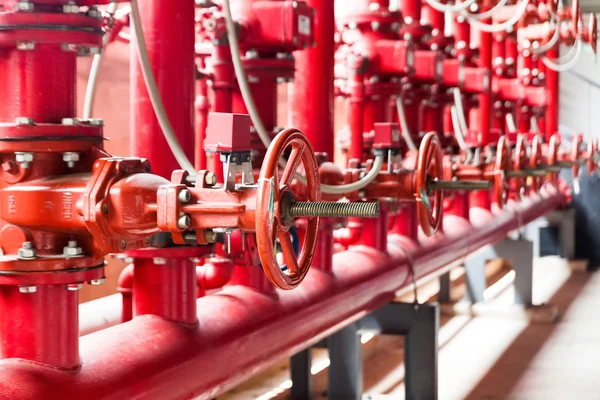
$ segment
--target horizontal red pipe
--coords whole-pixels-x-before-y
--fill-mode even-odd
[[[131,321],[80,338],[81,368],[77,373],[67,373],[22,360],[8,359],[0,362],[0,398],[22,399],[37,398],[127,398],[148,399],[161,398],[180,399],[193,397],[209,399],[228,390],[276,362],[315,343],[341,328],[394,299],[396,291],[412,282],[407,258],[396,251],[390,256],[365,247],[356,246],[349,251],[335,254],[332,274],[312,269],[304,282],[297,290],[267,295],[246,287],[238,286],[227,287],[217,294],[198,299],[198,327],[191,328],[148,315],[136,317]],[[502,239],[511,231],[562,205],[563,196],[552,188],[542,196],[517,204],[513,208],[498,213],[493,221],[481,227],[463,232],[448,233],[431,247],[416,250],[410,257],[417,279],[462,258],[477,249]]]

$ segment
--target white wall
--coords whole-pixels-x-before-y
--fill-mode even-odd
[[[594,137],[600,137],[600,61],[594,62],[591,52],[587,48],[580,62],[573,70],[566,72],[560,74],[560,95],[559,118],[560,130],[566,134],[583,133],[585,138]],[[586,15],[584,20],[588,22],[588,16]],[[563,55],[565,49],[561,49]]]

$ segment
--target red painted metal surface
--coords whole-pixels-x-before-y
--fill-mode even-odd
[[[83,363],[78,373],[68,373],[20,360],[4,360],[0,362],[0,396],[17,399],[50,397],[99,398],[131,397],[144,398],[187,398],[193,396],[204,399],[212,398],[283,358],[303,349],[393,299],[395,291],[411,282],[409,265],[405,256],[398,253],[392,258],[373,249],[358,247],[334,256],[333,275],[317,270],[310,271],[303,285],[295,291],[267,295],[243,286],[230,286],[220,293],[197,300],[198,327],[192,328],[172,323],[155,316],[140,316],[131,321],[81,338],[80,346]],[[425,247],[414,252],[410,257],[416,280],[488,244],[500,240],[510,231],[560,206],[563,201],[562,194],[553,191],[497,214],[492,222],[481,227],[441,238],[433,248]]]
[[[174,131],[189,160],[194,160],[194,95],[196,70],[194,44],[195,30],[194,26],[195,4],[194,0],[184,0],[175,2],[168,0],[139,1],[140,14],[150,61],[161,96]],[[170,151],[154,112],[139,65],[136,47],[131,45],[131,150],[133,154],[150,159],[152,163],[153,172],[168,179],[174,169],[178,169],[179,165]]]

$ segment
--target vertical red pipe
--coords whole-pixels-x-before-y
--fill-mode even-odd
[[[417,218],[416,203],[408,203],[405,205],[403,205],[398,215],[397,215],[393,225],[390,230],[390,233],[400,235],[408,238],[413,240],[414,242],[418,242],[418,223]]]
[[[145,0],[139,3],[141,19],[150,60],[160,94],[173,129],[182,147],[191,161],[194,156],[194,128],[195,52],[194,48],[195,36],[194,24],[195,4],[194,0]],[[151,161],[153,172],[163,177],[170,178],[172,171],[180,168],[172,153],[166,150],[168,146],[153,109],[141,71],[135,46],[131,46],[131,130],[132,134],[131,143],[132,154],[147,158]]]
[[[413,20],[409,22],[419,24],[421,19],[421,11],[422,5],[420,0],[400,0],[400,8],[404,21],[408,23],[407,17]]]
[[[52,123],[60,124],[63,118],[71,118],[76,115],[75,88],[76,53],[62,50],[58,45],[37,44],[33,50],[25,51],[4,47],[0,48],[0,70],[2,74],[0,81],[0,121],[7,122],[14,122],[16,117],[24,117],[33,118],[35,122]]]
[[[1,285],[0,290],[0,320],[4,322],[0,330],[0,358],[19,358],[64,369],[76,369],[79,364],[79,354],[78,349],[79,337],[78,314],[78,296],[77,291],[68,290],[66,285],[38,285],[34,293],[21,293],[19,287]]]
[[[202,77],[198,82],[197,86],[198,92],[196,99],[195,106],[198,118],[197,122],[195,144],[196,144],[194,165],[197,170],[204,170],[207,168],[206,161],[206,153],[204,149],[204,142],[206,135],[206,130],[208,122],[208,116],[210,109],[210,102],[208,96],[208,83],[206,77]],[[203,59],[199,57],[198,66],[200,69],[204,69],[205,64]]]
[[[302,50],[295,53],[295,64],[296,68],[294,84],[290,86],[289,114],[290,124],[302,130],[307,136],[315,151],[327,153],[332,159],[334,152],[333,118],[334,108],[334,40],[335,27],[334,12],[334,0],[308,0],[306,4],[315,9],[314,33],[315,47]]]
[[[354,245],[364,245],[378,250],[385,253],[387,249],[388,221],[388,212],[382,207],[378,218],[370,219],[364,219],[361,221],[363,228],[360,238]]]
[[[479,105],[478,119],[479,125],[477,128],[481,134],[481,145],[484,146],[488,145],[489,141],[489,133],[491,125],[492,97],[491,92],[489,89],[486,93],[481,93],[478,95]],[[479,31],[479,37],[480,41],[479,46],[479,59],[480,67],[484,68],[491,72],[492,68],[492,34],[484,31]],[[481,21],[484,24],[490,24],[492,23],[491,19],[485,19]],[[491,75],[490,73],[489,79],[491,79]],[[484,11],[486,10],[484,6]]]
[[[175,259],[149,258],[136,258],[134,262],[133,303],[133,316],[150,314],[159,316],[172,321],[190,324],[196,324],[196,276],[195,265],[190,259],[184,258]]]
[[[547,67],[546,72],[546,78],[547,96],[548,94],[545,123],[545,132],[546,140],[549,141],[552,135],[558,132],[559,95],[559,77],[558,72],[554,71]],[[557,58],[559,56],[558,47],[554,47],[548,51],[546,56],[551,59]]]

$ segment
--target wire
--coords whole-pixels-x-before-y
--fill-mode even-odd
[[[480,13],[474,14],[468,13],[464,10],[461,10],[460,13],[463,17],[479,21],[483,19],[492,18],[500,9],[504,7],[508,0],[501,0],[490,9],[486,11]]]
[[[458,114],[458,120],[460,124],[461,130],[463,133],[468,131],[468,127],[466,122],[464,109],[462,101],[462,97],[461,92],[459,88],[454,88],[453,91],[454,100],[456,109]]]
[[[547,57],[542,57],[542,60],[545,66],[550,69],[557,72],[564,72],[569,70],[576,66],[576,65],[580,60],[583,53],[583,46],[582,41],[579,37],[576,41],[576,52],[574,56],[568,61],[564,63],[557,63],[557,61],[563,61],[564,57],[557,59],[552,60]]]
[[[397,111],[401,127],[402,135],[405,140],[410,151],[418,151],[418,149],[412,138],[408,125],[406,118],[403,101],[402,95],[398,95],[396,101]]]
[[[254,126],[260,139],[264,146],[268,148],[271,142],[271,139],[264,126],[253,98],[243,66],[240,52],[235,23],[233,19],[229,0],[223,0],[222,5],[226,23],[227,34],[235,72],[239,87],[247,109]],[[373,167],[365,177],[356,182],[349,184],[336,186],[321,184],[321,192],[329,194],[344,194],[360,190],[372,182],[377,176],[383,165],[383,156],[376,156]],[[306,185],[306,178],[300,174],[296,174],[296,179]],[[279,162],[284,166],[287,161],[283,160]]]
[[[451,106],[451,117],[454,130],[457,141],[461,150],[466,151],[470,151],[466,143],[462,129],[459,121],[458,112],[456,106]]]
[[[529,4],[529,0],[522,0],[514,14],[511,18],[504,22],[499,24],[487,24],[479,22],[477,19],[473,18],[467,13],[461,15],[466,18],[469,22],[477,27],[481,31],[489,33],[496,33],[506,31],[511,29],[519,20],[524,14]]]
[[[560,36],[560,30],[562,22],[558,17],[556,23],[556,24],[553,36],[551,37],[549,41],[543,44],[536,49],[533,50],[534,53],[538,55],[546,52],[552,48],[557,43]]]
[[[511,133],[516,133],[517,131],[517,129],[513,115],[511,113],[507,113],[505,117],[505,119],[508,131]]]
[[[135,44],[144,81],[156,116],[165,138],[175,158],[181,167],[188,171],[191,175],[196,175],[196,171],[192,163],[190,162],[178,141],[163,104],[161,96],[157,86],[153,71],[150,62],[142,27],[138,4],[138,0],[131,0],[131,23],[134,29],[135,35]]]
[[[93,112],[93,108],[95,96],[98,77],[105,49],[108,43],[110,36],[108,32],[105,32],[102,41],[102,48],[100,54],[96,54],[93,58],[87,85],[86,90],[83,111],[83,119],[87,119],[92,118]],[[116,11],[118,7],[118,3],[112,1],[107,8],[107,14],[113,15]]]

